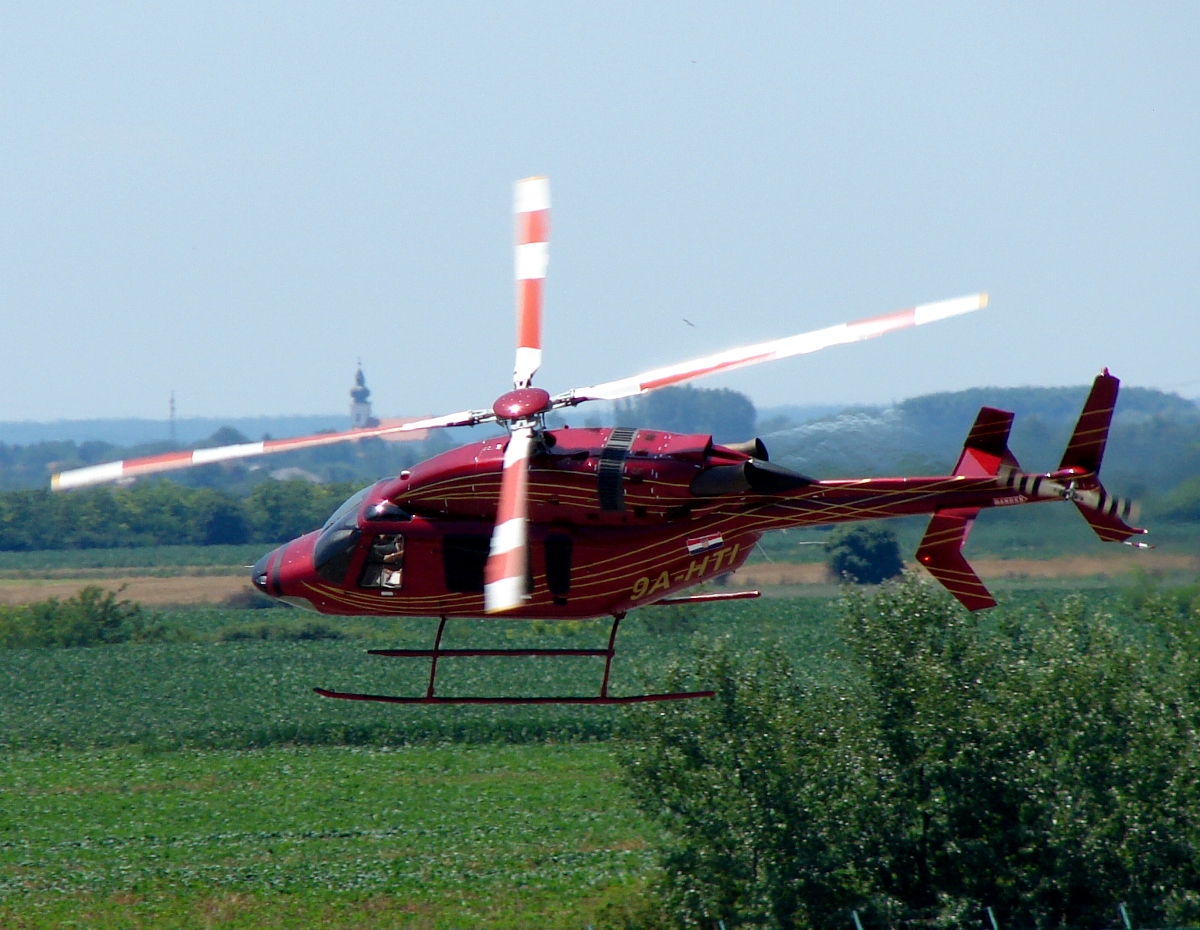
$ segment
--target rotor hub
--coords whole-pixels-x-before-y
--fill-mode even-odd
[[[503,420],[525,420],[544,412],[550,407],[551,395],[541,388],[528,387],[511,391],[501,396],[493,403],[493,411],[497,418]]]

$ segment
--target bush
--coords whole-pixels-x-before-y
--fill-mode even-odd
[[[663,388],[617,404],[617,418],[622,423],[634,427],[664,430],[684,434],[711,434],[717,442],[743,441],[753,437],[756,418],[756,411],[752,401],[745,395],[729,389],[709,389],[683,386]]]
[[[639,807],[666,828],[667,838],[658,848],[664,873],[663,898],[683,925],[710,927],[720,918],[732,926],[843,926],[847,908],[859,900],[852,864],[862,857],[841,846],[862,828],[835,829],[861,820],[858,802],[866,795],[874,764],[858,747],[864,742],[841,733],[840,727],[857,723],[838,712],[839,694],[805,688],[783,658],[759,653],[737,656],[722,642],[699,656],[697,674],[717,692],[714,699],[635,712],[622,756],[625,774]],[[669,687],[682,688],[682,673]]]
[[[903,563],[895,536],[891,529],[878,523],[863,523],[839,527],[832,532],[824,547],[829,568],[834,577],[860,584],[878,584],[900,575],[903,571]]]
[[[347,638],[345,633],[320,620],[312,620],[301,624],[273,623],[262,623],[222,628],[218,634],[218,640],[224,642],[240,642],[258,640],[295,642],[327,640],[341,640]]]
[[[138,604],[117,598],[117,593],[90,585],[64,601],[52,598],[42,602],[20,606],[0,605],[0,648],[96,646],[128,642],[142,642],[165,639],[171,633],[163,624],[149,621]]]
[[[689,634],[694,630],[700,615],[696,607],[689,605],[666,605],[655,607],[649,607],[638,612],[637,617],[646,631],[656,635]]]
[[[1200,749],[1193,735],[1200,723],[1200,613],[1174,598],[1148,597],[1131,636],[1075,599],[1056,613],[982,618],[968,614],[931,586],[911,578],[870,598],[852,593],[843,603],[842,631],[850,668],[843,684],[812,686],[776,654],[735,655],[721,643],[703,654],[693,672],[718,692],[713,700],[647,708],[633,713],[621,763],[639,806],[662,825],[663,897],[683,926],[829,927],[844,930],[854,908],[867,926],[923,928],[982,923],[990,905],[1003,926],[1109,926],[1123,901],[1140,925],[1182,926],[1197,919],[1200,854],[1192,840],[1200,826]]]

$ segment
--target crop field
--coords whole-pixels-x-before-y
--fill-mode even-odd
[[[970,559],[1026,559],[1055,560],[1074,557],[1093,557],[1136,564],[1137,556],[1125,547],[1101,542],[1071,505],[1049,503],[1044,505],[994,509],[982,512],[974,524],[964,553]],[[760,554],[777,561],[809,563],[821,562],[826,558],[822,545],[831,528],[789,530],[769,533],[762,540]],[[1200,557],[1200,524],[1167,522],[1145,517],[1136,524],[1151,529],[1147,539],[1162,554],[1189,557]],[[929,521],[927,516],[891,519],[885,523],[895,532],[904,558],[912,558]]]
[[[272,548],[269,544],[245,545],[175,546],[49,550],[24,552],[0,551],[0,577],[44,577],[46,572],[77,571],[97,571],[109,569],[167,570],[209,568],[218,568],[243,571],[242,566],[252,563]]]
[[[196,640],[86,649],[24,649],[0,651],[0,749],[87,748],[135,744],[154,747],[253,748],[287,742],[312,745],[389,745],[430,740],[508,741],[606,738],[622,713],[615,707],[400,707],[321,699],[311,688],[405,695],[423,694],[428,676],[428,660],[367,656],[366,649],[431,647],[437,621],[372,619],[320,620],[326,633],[347,638],[283,641],[259,638],[267,627],[307,623],[313,616],[289,609],[239,610],[192,609],[157,615]],[[832,648],[832,604],[823,598],[734,604],[706,614],[695,608],[646,611],[624,622],[613,667],[612,694],[631,693],[662,686],[667,665],[690,649],[693,633],[709,636],[727,633],[745,645],[777,642],[792,655],[820,656]],[[603,659],[444,659],[437,679],[441,694],[595,694],[600,687]],[[449,622],[443,645],[515,648],[536,644],[578,648],[602,647],[607,640],[608,623]]]
[[[580,927],[642,886],[652,868],[644,825],[623,796],[609,752],[598,745],[373,749],[279,748],[249,752],[210,751],[158,754],[124,751],[9,756],[0,777],[0,924],[6,928],[97,927]]]
[[[311,687],[417,695],[424,690],[428,663],[368,656],[366,648],[429,646],[435,625],[429,620],[321,619],[285,608],[243,610],[191,608],[154,615],[175,632],[171,641],[86,648],[0,649],[0,927],[277,927],[548,928],[616,927],[654,877],[653,829],[636,813],[618,777],[612,742],[627,711],[619,707],[402,707],[324,700]],[[625,621],[614,668],[613,693],[664,688],[672,665],[706,641],[727,635],[737,647],[784,651],[812,677],[843,675],[832,599],[811,597],[641,611]],[[602,660],[462,659],[444,662],[439,693],[582,694],[599,688]],[[603,645],[607,623],[450,622],[445,646]],[[1003,596],[1009,610],[1020,611],[1063,593],[1025,590]],[[1121,608],[1121,591],[1089,588],[1083,596]]]

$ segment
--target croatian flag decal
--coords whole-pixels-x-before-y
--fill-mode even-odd
[[[716,549],[721,548],[724,542],[720,532],[703,536],[689,538],[686,543],[687,550],[690,555],[696,555]]]

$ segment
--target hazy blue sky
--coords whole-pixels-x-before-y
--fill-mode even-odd
[[[360,356],[380,413],[419,415],[488,404],[509,385],[513,354],[511,181],[533,173],[550,175],[555,206],[541,385],[554,392],[716,350],[986,288],[993,306],[982,314],[705,382],[746,391],[761,405],[893,399],[963,386],[1083,383],[1106,364],[1127,382],[1200,395],[1200,54],[1200,4],[991,4],[494,4],[7,4],[0,11],[0,420],[130,415],[162,417],[172,389],[182,416],[340,411]]]

